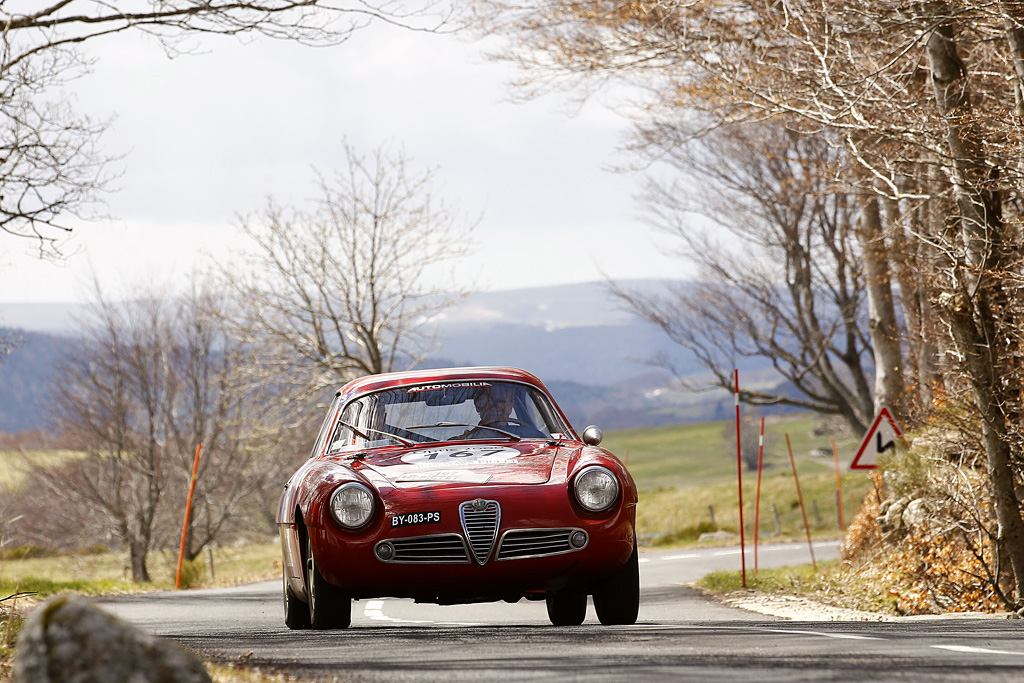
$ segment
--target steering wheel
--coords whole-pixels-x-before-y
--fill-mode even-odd
[[[480,423],[480,426],[487,427],[496,427],[502,424],[513,424],[531,428],[533,426],[524,421],[516,418],[509,417],[494,421],[485,423]]]

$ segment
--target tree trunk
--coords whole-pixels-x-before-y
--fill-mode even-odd
[[[883,405],[889,406],[897,420],[902,420],[906,417],[904,407],[904,381],[902,356],[900,348],[900,337],[892,291],[891,276],[877,196],[865,195],[862,199],[856,234],[862,248],[865,284],[869,307],[869,329],[875,361],[875,380],[874,407],[876,415]]]
[[[139,583],[151,581],[147,566],[147,551],[146,544],[141,541],[136,540],[129,543],[129,556],[133,582]]]
[[[1014,78],[1013,88],[1015,96],[1016,112],[1018,116],[1024,117],[1024,11],[1021,7],[1019,2],[1011,2],[1001,1],[1000,6],[1004,14],[1003,19],[1010,51],[1010,59],[1013,66]]]
[[[930,242],[919,236],[927,234],[927,219],[922,221],[915,210],[908,215],[904,214],[898,201],[890,199],[885,202],[885,232],[889,250],[890,260],[893,265],[900,292],[900,298],[906,321],[906,333],[910,343],[909,361],[910,367],[905,369],[906,379],[916,385],[916,396],[907,395],[907,411],[912,414],[915,409],[930,410],[934,397],[934,387],[941,380],[938,362],[939,352],[934,340],[936,336],[929,327],[929,323],[936,315],[929,300],[927,280],[921,273],[932,272],[929,252]],[[908,239],[908,225],[912,234],[919,235],[916,239]]]
[[[1012,570],[1016,604],[1021,605],[1024,600],[1024,521],[1021,516],[1021,508],[1015,492],[1011,449],[1006,419],[998,392],[1001,385],[997,369],[993,367],[985,350],[987,345],[972,317],[970,303],[962,292],[948,299],[947,317],[959,350],[963,355],[976,406],[981,416],[983,442],[986,449],[988,476],[992,491],[992,501],[998,526],[997,535],[998,550],[1001,556],[1009,558]]]
[[[941,298],[955,341],[964,360],[964,367],[981,419],[992,499],[998,525],[998,543],[1009,558],[1014,574],[1015,598],[1019,605],[1024,597],[1024,522],[1015,492],[1006,408],[1010,403],[1003,394],[1011,390],[1001,382],[1002,372],[1012,365],[1013,349],[1008,348],[1005,335],[997,334],[996,315],[1007,296],[1004,280],[1005,228],[1002,224],[999,197],[985,186],[992,174],[983,155],[979,132],[970,123],[971,106],[965,65],[958,54],[951,14],[945,4],[936,2],[927,6],[933,14],[929,18],[935,27],[927,37],[927,54],[937,105],[946,124],[952,177],[958,206],[962,243],[953,262],[955,282]]]

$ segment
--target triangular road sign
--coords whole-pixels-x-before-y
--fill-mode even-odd
[[[890,410],[887,406],[883,406],[874,419],[871,426],[864,437],[850,466],[850,470],[870,470],[875,469],[878,456],[888,450],[896,447],[897,443],[904,445],[902,431],[895,421]]]

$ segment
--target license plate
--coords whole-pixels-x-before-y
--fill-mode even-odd
[[[441,522],[441,511],[429,511],[427,512],[420,512],[392,515],[390,519],[390,527],[394,528],[417,525],[436,524]]]

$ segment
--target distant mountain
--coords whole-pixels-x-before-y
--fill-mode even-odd
[[[567,327],[617,325],[636,322],[635,316],[621,308],[608,293],[605,284],[600,282],[474,293],[466,297],[455,306],[439,315],[436,324],[444,328],[459,329],[464,326],[472,327],[489,324],[519,324],[552,329]],[[0,327],[17,328],[32,331],[56,333],[73,333],[75,329],[75,318],[84,312],[84,305],[72,303],[0,303]],[[651,291],[662,289],[673,280],[631,280],[624,283],[632,289]]]
[[[626,324],[570,327],[555,329],[523,324],[485,324],[441,330],[439,355],[459,360],[468,365],[510,365],[529,370],[540,377],[589,384],[605,385],[625,380],[648,370],[647,362],[660,352],[668,356],[679,366],[696,370],[695,362],[689,352],[672,343],[661,331],[639,321]]]
[[[669,358],[682,375],[697,376],[703,371],[691,354],[654,327],[619,306],[602,282],[473,294],[433,321],[440,347],[427,367],[478,365],[509,365],[524,368],[543,378],[576,428],[594,422],[606,429],[628,428],[727,418],[733,398],[726,392],[698,394],[678,389],[670,375],[647,364],[657,353]],[[0,364],[0,432],[41,428],[46,418],[41,397],[52,383],[58,359],[74,347],[74,320],[84,307],[71,304],[0,304],[0,326],[21,328],[22,344]],[[648,280],[624,283],[632,289],[655,291],[666,286],[668,281]],[[742,371],[762,372],[764,382],[771,382],[771,373],[763,373],[768,364],[748,361]]]
[[[73,333],[75,328],[74,317],[85,309],[82,304],[66,303],[43,303],[39,304],[17,303],[0,303],[0,327],[19,329],[28,331],[67,334]]]
[[[626,310],[610,295],[604,281],[476,293],[468,296],[460,303],[440,316],[440,324],[458,329],[461,325],[506,324],[519,324],[545,328],[550,330],[568,327],[619,325],[636,322],[635,316]],[[624,283],[628,288],[642,291],[657,291],[676,281],[656,280],[631,280]]]
[[[0,336],[11,339],[15,342],[15,348],[11,354],[0,361],[0,432],[17,432],[44,428],[46,423],[48,395],[56,383],[56,371],[61,359],[76,347],[75,339],[69,336],[19,330],[15,331],[0,328]]]

